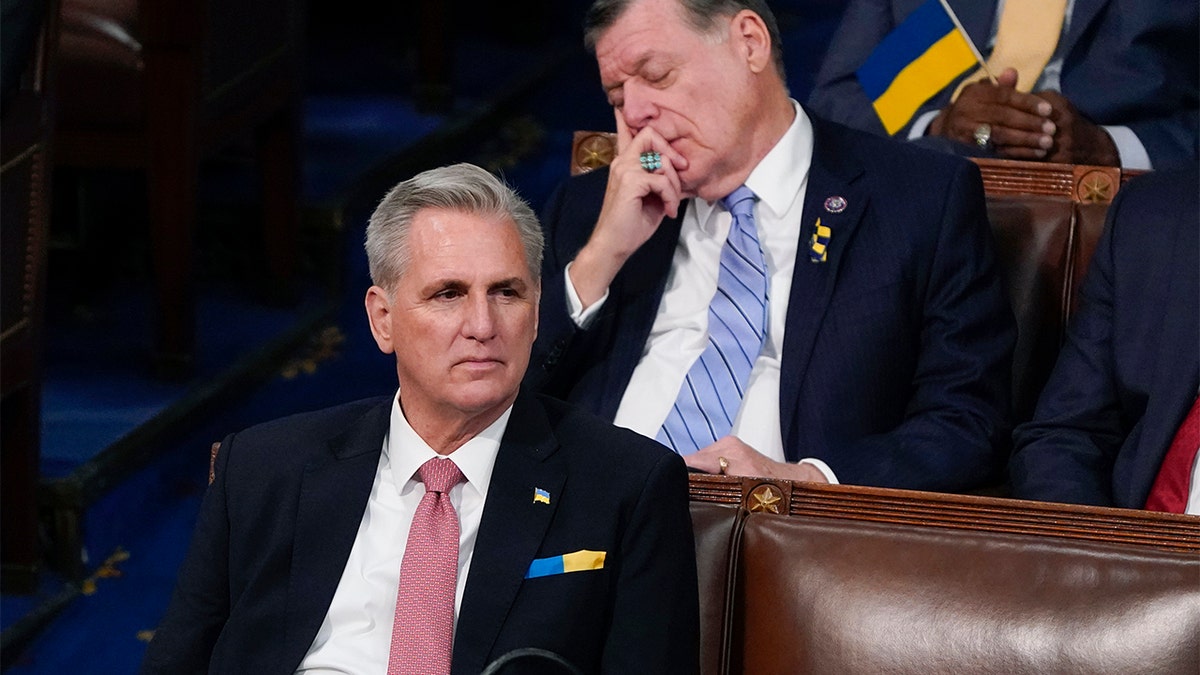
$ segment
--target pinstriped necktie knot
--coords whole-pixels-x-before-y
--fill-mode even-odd
[[[742,185],[731,193],[720,200],[723,207],[732,214],[733,218],[753,218],[753,210],[755,195],[752,190],[744,185]]]

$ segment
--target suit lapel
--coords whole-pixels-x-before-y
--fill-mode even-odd
[[[459,674],[478,673],[483,670],[505,620],[551,522],[566,479],[565,468],[554,458],[558,445],[542,406],[532,395],[522,392],[515,404],[496,459],[460,610],[455,642],[452,672]],[[535,487],[549,492],[549,503],[534,502]]]
[[[786,315],[782,367],[787,376],[781,378],[780,389],[781,429],[785,447],[799,455],[786,458],[794,461],[802,455],[801,444],[789,441],[793,434],[801,386],[813,354],[815,340],[829,306],[842,261],[866,209],[868,196],[856,180],[863,170],[845,142],[845,130],[811,115],[814,132],[814,149],[805,196],[799,244]],[[818,218],[830,231],[826,261],[813,263],[810,258],[811,242]],[[844,201],[844,209],[838,212],[837,204],[826,205],[827,200],[839,197]]]
[[[1180,226],[1166,268],[1174,271],[1161,297],[1165,303],[1161,333],[1163,338],[1159,344],[1147,407],[1141,422],[1141,437],[1133,451],[1146,457],[1144,461],[1135,462],[1132,467],[1134,474],[1128,484],[1133,492],[1126,497],[1130,505],[1138,509],[1145,501],[1177,431],[1197,395],[1197,389],[1200,384],[1200,352],[1197,348],[1197,339],[1200,334],[1200,318],[1197,314],[1197,302],[1200,297],[1200,272],[1195,267],[1195,253],[1200,242],[1194,225]]]
[[[377,470],[383,440],[389,421],[391,401],[387,401],[372,409],[343,436],[330,442],[329,457],[314,462],[305,468],[299,492],[292,563],[287,599],[287,621],[284,650],[289,673],[298,664],[310,646],[325,616],[353,546]]]
[[[1075,47],[1108,0],[1075,0],[1074,6],[1071,12],[1070,22],[1066,34],[1061,38],[1057,53],[1065,58],[1073,52]]]

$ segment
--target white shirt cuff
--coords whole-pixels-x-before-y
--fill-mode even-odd
[[[798,464],[808,464],[816,468],[823,474],[830,484],[840,484],[836,476],[832,470],[824,461],[814,458],[804,458],[799,461]]]
[[[1112,139],[1117,149],[1121,167],[1127,169],[1136,169],[1149,170],[1153,169],[1149,156],[1143,144],[1133,131],[1128,126],[1106,126],[1102,126]]]
[[[926,136],[926,131],[932,121],[941,111],[939,110],[933,110],[923,114],[911,125],[907,140],[912,140]]]
[[[564,271],[564,281],[568,305],[569,315],[573,322],[581,329],[585,329],[589,326],[609,295],[607,288],[602,297],[590,306],[585,309],[573,285],[569,272],[573,262],[566,264]]]

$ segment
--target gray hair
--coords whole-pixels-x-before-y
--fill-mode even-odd
[[[530,273],[535,282],[540,279],[544,240],[540,223],[531,208],[514,190],[488,171],[469,163],[460,163],[425,171],[393,187],[381,201],[372,214],[366,230],[365,245],[372,282],[391,293],[411,262],[411,252],[408,241],[412,223],[419,212],[425,209],[444,209],[482,216],[509,219],[516,225]]]
[[[734,16],[743,9],[751,10],[761,18],[766,26],[770,37],[773,62],[780,79],[787,82],[782,52],[782,42],[777,20],[765,0],[676,0],[684,18],[695,31],[703,35],[712,35],[718,28],[717,18]],[[585,46],[594,54],[596,43],[604,32],[613,25],[628,8],[639,0],[595,0],[586,12],[583,29]]]

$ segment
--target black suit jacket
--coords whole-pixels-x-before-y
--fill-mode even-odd
[[[1109,210],[1106,229],[1097,246],[1082,287],[1079,311],[1073,319],[1053,372],[1041,396],[1033,419],[1016,429],[1011,471],[1014,497],[1142,509],[1166,453],[1200,386],[1200,172],[1194,167],[1189,170],[1150,173],[1134,179],[1121,189]]]
[[[827,462],[842,482],[890,487],[954,491],[998,481],[1008,448],[1011,358],[1015,335],[1012,313],[996,271],[994,250],[978,168],[967,160],[856,131],[809,114],[814,130],[814,153],[805,198],[799,248],[786,315],[780,390],[781,431],[787,460],[815,457]],[[603,169],[569,180],[549,201],[543,219],[547,235],[539,332],[526,382],[552,395],[579,403],[606,419],[612,419],[642,353],[663,294],[683,218],[666,219],[616,276],[595,323],[580,331],[568,316],[563,270],[589,238],[599,212],[608,175]],[[809,263],[807,246],[818,218],[831,229],[827,263]],[[826,199],[840,195],[847,207],[837,214],[826,208]]]
[[[685,468],[681,459],[653,441],[612,426],[560,402],[521,393],[516,402],[495,463],[458,621],[452,668],[456,675],[478,675],[490,662],[513,649],[535,646],[555,652],[587,673],[689,673],[698,670],[698,594]],[[361,401],[264,424],[227,437],[219,451],[214,482],[205,496],[193,541],[168,609],[148,649],[142,673],[292,673],[307,652],[324,618],[353,545],[374,478],[389,419],[391,399]],[[584,549],[607,551],[604,569],[524,579],[531,561]],[[550,504],[533,502],[534,487],[550,492]]]

